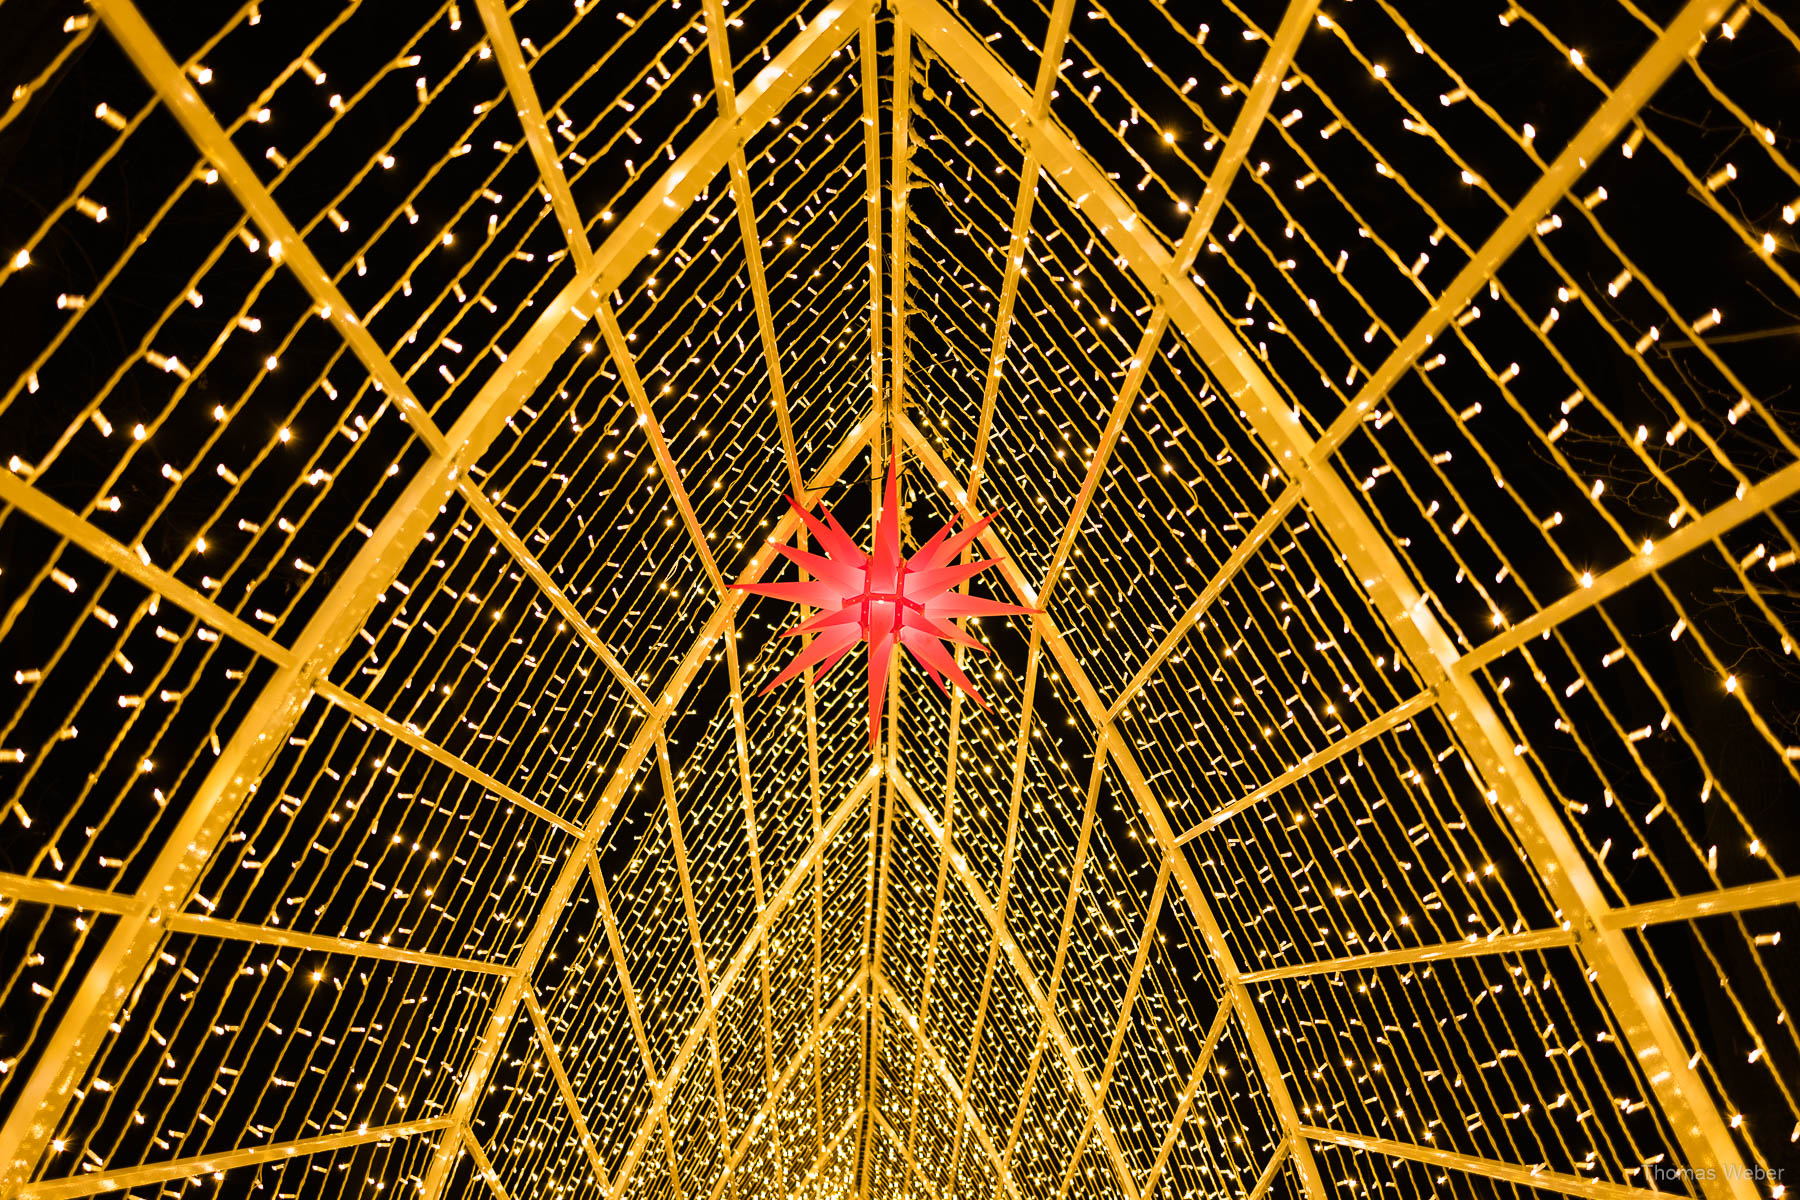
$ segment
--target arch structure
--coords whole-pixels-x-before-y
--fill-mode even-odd
[[[1780,1197],[1800,1183],[1800,1041],[1794,1030],[1800,728],[1794,660],[1800,409],[1793,383],[1800,25],[1765,0],[1426,5],[1405,0],[738,0],[337,0],[16,0],[6,5],[0,451],[0,908],[0,1200],[116,1195],[562,1197],[578,1200],[1197,1200],[1214,1197]],[[886,464],[899,464],[906,543],[999,509],[969,551],[1026,615],[969,624],[980,704],[898,673],[874,739],[860,665],[761,692],[794,648],[781,606],[735,587],[793,571],[769,547],[808,544],[784,491],[868,537]]]

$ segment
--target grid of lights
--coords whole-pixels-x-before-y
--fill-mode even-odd
[[[1786,699],[1800,443],[1760,337],[1800,300],[1791,258],[1800,169],[1756,82],[1797,65],[1800,32],[1762,2],[1595,6],[1584,26],[1537,4],[1496,6],[1492,28],[1543,95],[1458,70],[1466,37],[1395,0],[1223,4],[1202,24],[1162,4],[664,3],[468,0],[397,18],[388,6],[246,3],[203,30],[166,3],[73,0],[0,21],[29,51],[3,115],[41,212],[0,264],[0,304],[21,317],[0,405],[1,652],[15,692],[0,723],[1,931],[0,1197],[166,1194],[693,1197],[1052,1200],[1367,1194],[1780,1197],[1800,1125],[1783,935],[1799,898],[1779,799],[1800,797],[1800,731]],[[806,531],[771,501],[786,490],[855,510],[893,449],[920,524],[1006,510],[975,546],[1034,617],[974,627],[1000,654],[961,659],[993,711],[896,681],[873,755],[854,677],[746,700],[787,655],[780,610],[744,594]],[[1685,237],[1645,239],[1643,213],[1682,220]]]

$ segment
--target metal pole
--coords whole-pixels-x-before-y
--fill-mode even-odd
[[[646,1080],[653,1094],[661,1094],[664,1080],[659,1075],[642,1016],[642,1009],[624,952],[624,947],[597,858],[590,855],[587,861],[588,871],[601,916],[609,950],[620,985],[628,1021],[631,1026]],[[677,1159],[665,1108],[659,1115],[657,1125],[661,1129],[665,1158],[665,1165],[672,1192],[679,1192],[680,1186]]]
[[[503,0],[473,0],[485,29],[542,181],[578,269],[585,270],[593,258],[584,223],[570,191],[516,33]],[[727,109],[721,116],[732,117],[736,111]]]
[[[1204,245],[1229,190],[1249,152],[1318,6],[1318,0],[1291,0],[1253,80],[1175,253],[1169,271],[1185,277]],[[1046,609],[1075,544],[1083,521],[1169,322],[1168,305],[1155,280],[1145,279],[1155,298],[1140,340],[1049,565],[1039,592]],[[1050,142],[1046,131],[1053,129],[1040,114],[1026,115],[1027,135],[1035,148],[1040,141]]]
[[[1371,740],[1403,726],[1436,703],[1436,691],[1428,690],[1396,706],[1326,746],[1303,757],[1300,762],[1272,780],[1201,820],[1177,837],[1177,844],[1182,845],[1226,822],[1232,817],[1281,792],[1318,769],[1340,759]],[[1106,723],[1113,724],[1110,715]]]
[[[1221,1004],[1208,1028],[1200,1049],[1190,1070],[1189,1079],[1181,1095],[1167,1131],[1161,1143],[1143,1189],[1144,1200],[1155,1200],[1164,1169],[1209,1066],[1214,1052],[1226,1029],[1233,1011],[1231,1000],[1228,996]]]
[[[1001,376],[1003,371],[1035,205],[1041,161],[1031,137],[1022,137],[1025,148],[1017,197],[1014,204],[1002,282],[967,491],[971,508],[976,506]],[[1051,97],[1067,43],[1075,6],[1074,0],[1054,0],[1030,100],[1033,124],[1049,116]]]
[[[473,1159],[479,1174],[487,1184],[497,1200],[511,1200],[510,1195],[500,1179],[479,1140],[471,1129],[466,1125],[457,1127],[456,1132]]]

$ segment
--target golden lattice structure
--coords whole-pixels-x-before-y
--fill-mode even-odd
[[[563,1197],[581,1200],[1201,1200],[1212,1197],[1783,1197],[1800,1162],[1795,802],[1800,801],[1795,344],[1800,20],[1772,1],[1159,0],[421,0],[5,0],[0,268],[0,688],[0,1200],[116,1195]],[[993,654],[962,656],[991,710],[898,675],[873,753],[860,665],[758,697],[791,652],[785,607],[730,587],[790,570],[767,547],[806,538],[785,491],[867,527],[891,455],[917,529],[1002,510],[978,541],[997,595],[1036,614],[970,624]]]

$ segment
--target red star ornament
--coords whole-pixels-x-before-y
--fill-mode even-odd
[[[891,458],[871,555],[863,552],[823,503],[821,520],[790,496],[788,500],[826,553],[816,554],[777,543],[775,550],[815,577],[802,582],[739,584],[732,587],[821,610],[811,618],[783,632],[783,636],[818,635],[758,695],[763,695],[818,663],[813,679],[819,680],[859,642],[868,642],[870,746],[876,745],[895,643],[904,648],[947,695],[946,678],[986,708],[985,700],[957,664],[946,642],[988,651],[954,622],[961,617],[1031,613],[1036,610],[955,591],[957,585],[999,562],[995,558],[956,564],[955,559],[992,522],[992,514],[954,536],[955,517],[908,559],[900,556],[897,460]]]

